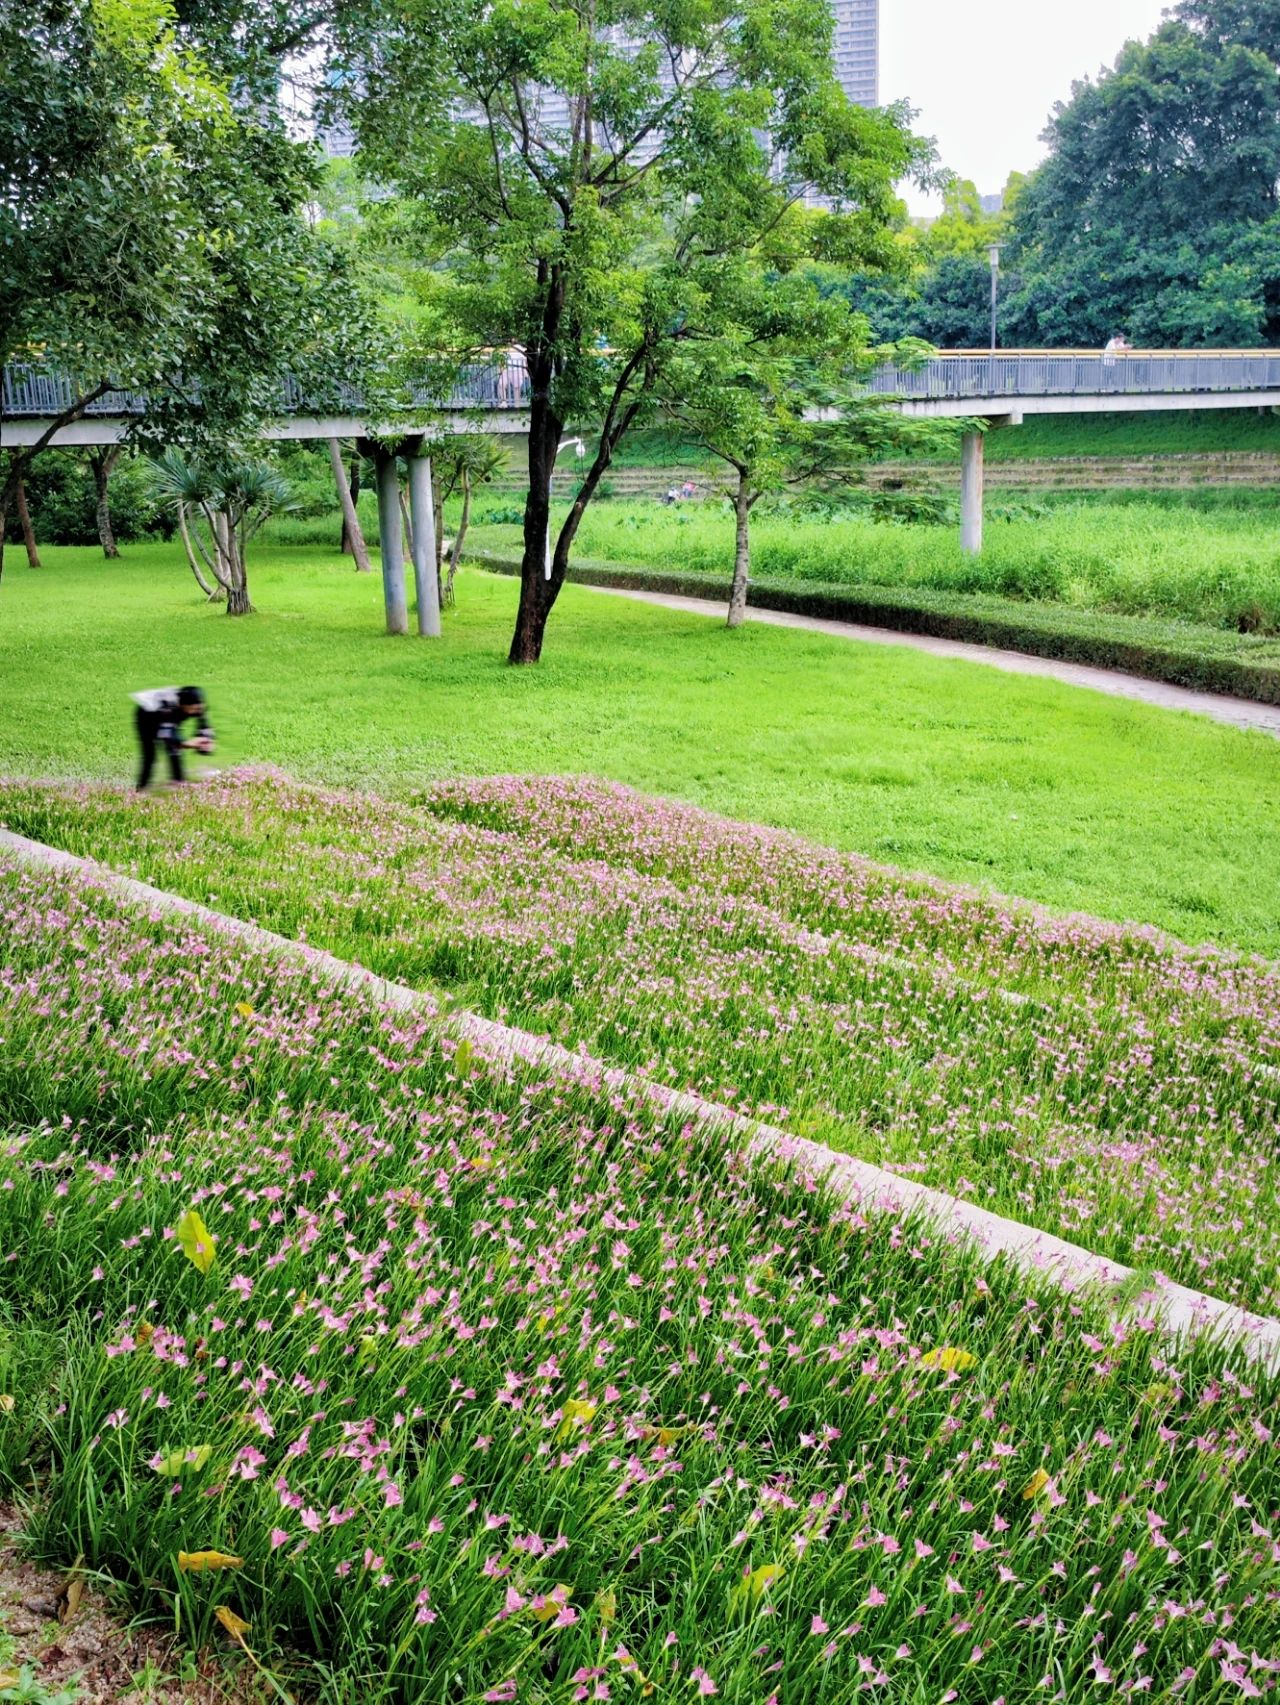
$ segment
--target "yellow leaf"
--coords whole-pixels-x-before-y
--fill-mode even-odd
[[[921,1357],[920,1366],[934,1371],[957,1372],[965,1372],[977,1365],[978,1358],[969,1352],[959,1348],[944,1346],[933,1349]]]
[[[562,1408],[562,1423],[557,1432],[557,1439],[563,1439],[575,1430],[589,1424],[597,1412],[597,1405],[591,1401],[569,1399]]]
[[[171,1451],[157,1466],[155,1472],[168,1478],[179,1478],[187,1471],[198,1472],[206,1466],[213,1449],[209,1444]]]
[[[10,1669],[0,1670],[0,1689],[18,1688],[20,1677],[18,1672]]]
[[[667,1448],[681,1436],[685,1429],[679,1428],[664,1427],[658,1429],[656,1437],[659,1445]]]
[[[154,1336],[155,1328],[152,1323],[144,1321],[135,1328],[134,1333],[135,1340],[139,1347],[144,1348],[150,1344]]]
[[[474,1048],[469,1039],[463,1039],[457,1046],[454,1056],[454,1068],[459,1076],[465,1076],[469,1074],[474,1059]]]
[[[7,1413],[12,1413],[15,1408],[15,1398],[11,1395],[5,1394],[0,1396],[0,1412]]]
[[[216,1239],[208,1230],[199,1212],[194,1208],[189,1208],[181,1217],[176,1228],[177,1237],[182,1250],[199,1272],[206,1275],[214,1264]]]
[[[1176,1389],[1170,1382],[1157,1382],[1147,1387],[1142,1394],[1142,1400],[1154,1407],[1164,1407],[1173,1402],[1177,1394]]]
[[[183,1572],[203,1572],[238,1568],[243,1565],[243,1558],[213,1550],[205,1550],[191,1553],[180,1550],[177,1554],[178,1569]]]
[[[1035,1471],[1022,1490],[1022,1497],[1026,1500],[1034,1499],[1049,1483],[1051,1476],[1041,1467]]]
[[[597,1595],[596,1604],[602,1623],[609,1624],[615,1620],[617,1612],[617,1604],[616,1593],[611,1589],[606,1589]]]
[[[226,1605],[216,1605],[215,1610],[215,1615],[218,1621],[233,1638],[240,1640],[250,1631],[251,1624],[239,1616]]]
[[[784,1577],[785,1571],[781,1564],[765,1564],[744,1576],[730,1594],[730,1609],[735,1610],[744,1605],[749,1607],[757,1603],[769,1588]]]
[[[573,1588],[559,1582],[551,1595],[547,1596],[542,1605],[531,1608],[534,1618],[540,1623],[545,1623],[558,1616],[568,1601],[573,1595]]]
[[[254,1007],[246,1001],[240,1001],[236,1003],[235,1012],[247,1020],[256,1016]]]
[[[59,1620],[65,1623],[73,1619],[79,1608],[84,1590],[83,1580],[78,1576],[72,1575],[66,1582],[60,1596],[59,1611]]]

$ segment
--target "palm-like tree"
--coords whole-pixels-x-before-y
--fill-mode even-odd
[[[153,463],[153,480],[158,499],[175,512],[189,563],[196,581],[211,602],[225,597],[228,614],[239,615],[253,610],[247,590],[246,545],[271,515],[288,506],[291,488],[268,461],[230,453],[220,458],[193,457],[171,448]],[[201,567],[212,577],[212,585]]]

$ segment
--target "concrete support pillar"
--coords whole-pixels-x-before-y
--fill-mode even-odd
[[[387,632],[394,635],[407,634],[409,629],[400,507],[400,487],[398,463],[395,454],[380,449],[377,455],[377,481],[380,545]]]
[[[981,553],[983,541],[984,494],[984,433],[980,431],[967,431],[962,436],[961,469],[961,549],[966,554],[976,555]]]
[[[431,460],[424,455],[412,455],[408,462],[409,492],[418,634],[427,637],[440,637],[441,631]]]

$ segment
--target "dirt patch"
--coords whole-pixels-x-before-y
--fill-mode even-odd
[[[262,1695],[248,1664],[214,1654],[195,1659],[157,1628],[130,1626],[126,1609],[81,1575],[42,1570],[24,1557],[21,1547],[21,1516],[13,1508],[0,1506],[0,1698],[15,1697],[39,1705],[120,1705],[253,1705]]]

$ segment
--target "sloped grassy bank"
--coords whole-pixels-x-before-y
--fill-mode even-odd
[[[1280,974],[1271,963],[1179,948],[1148,931],[1045,916],[890,871],[792,838],[602,784],[531,776],[439,785],[416,807],[246,773],[178,798],[139,801],[104,790],[5,786],[0,816],[11,827],[333,951],[400,981],[444,991],[472,1009],[776,1122],[1124,1262],[1265,1313],[1280,1313]]]
[[[1275,1691],[1280,1481],[1271,1429],[1280,1387],[1208,1343],[1171,1355],[1140,1310],[1118,1321],[1096,1300],[1038,1289],[893,1217],[868,1218],[781,1169],[749,1169],[732,1151],[592,1087],[488,1070],[431,1031],[189,927],[162,924],[65,881],[0,870],[0,1294],[12,1405],[0,1408],[6,1472],[39,1477],[38,1546],[115,1573],[139,1605],[165,1607],[194,1641],[230,1624],[281,1684],[324,1699],[550,1701],[617,1698],[838,1701],[868,1687],[911,1701],[1145,1692],[1172,1697]]]

